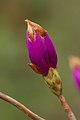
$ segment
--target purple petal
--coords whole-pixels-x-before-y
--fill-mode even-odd
[[[55,48],[48,34],[46,34],[44,38],[46,40],[44,40],[48,50],[49,61],[50,63],[50,67],[56,68],[57,62],[57,56]]]
[[[75,69],[71,72],[73,73],[72,76],[78,89],[80,90],[80,67],[78,67],[74,68]]]
[[[28,33],[26,36],[27,42],[26,40],[29,54],[29,57],[32,63],[36,65],[41,71],[44,75],[47,75],[49,68],[49,60],[48,55],[47,48],[45,44],[43,39],[37,34],[36,33],[36,38],[35,39],[37,40],[30,41],[28,37]]]

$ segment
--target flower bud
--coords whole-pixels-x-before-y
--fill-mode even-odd
[[[26,45],[28,49],[28,51],[29,57],[31,62],[30,67],[36,72],[43,75],[44,76],[46,76],[48,73],[50,67],[55,69],[57,65],[57,56],[55,48],[46,30],[39,25],[35,23],[30,21],[31,20],[25,20],[28,26],[26,34]]]
[[[80,58],[75,56],[71,56],[69,59],[69,62],[72,74],[72,77],[76,86],[80,92]]]

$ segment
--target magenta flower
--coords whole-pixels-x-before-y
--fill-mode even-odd
[[[37,24],[28,20],[26,20],[27,24],[28,24],[28,28],[26,34],[26,43],[28,50],[28,52],[31,63],[29,66],[35,71],[38,73],[42,73],[41,74],[46,76],[48,73],[50,67],[54,68],[55,70],[57,63],[57,56],[56,51],[52,42],[47,32],[47,31]]]
[[[72,73],[73,73],[72,76],[75,81],[75,83],[78,89],[80,90],[80,67],[75,67]]]
[[[70,61],[70,66],[72,73],[72,77],[76,86],[78,89],[79,91],[80,89],[80,58],[73,56],[71,58],[70,56],[69,63]]]

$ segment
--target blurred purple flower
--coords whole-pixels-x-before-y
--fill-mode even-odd
[[[80,58],[79,57],[71,56],[69,60],[70,66],[72,73],[72,77],[76,86],[80,92]]]
[[[55,68],[56,68],[57,62],[57,56],[55,48],[46,30],[42,28],[42,27],[35,23],[30,21],[31,20],[26,20],[27,24],[28,24],[28,28],[26,34],[26,44],[28,49],[29,57],[31,61],[30,67],[35,71],[37,70],[37,74],[38,72],[46,76],[48,73],[50,67]]]
[[[72,76],[78,89],[80,90],[80,67],[75,67],[72,72]]]

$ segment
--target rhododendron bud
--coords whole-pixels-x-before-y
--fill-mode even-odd
[[[26,34],[26,45],[28,49],[28,52],[31,63],[29,64],[28,64],[32,69],[33,70],[37,73],[42,75],[45,81],[53,93],[58,96],[62,94],[62,83],[59,75],[58,74],[57,69],[56,71],[57,63],[57,56],[55,48],[46,30],[39,25],[35,23],[30,21],[31,20],[24,20],[26,21],[28,26]]]
[[[26,34],[26,43],[28,50],[28,52],[31,63],[29,66],[36,72],[41,74],[45,76],[47,75],[50,67],[55,69],[57,65],[57,56],[55,48],[46,30],[39,25],[35,23],[30,21],[31,20],[24,20],[26,21],[28,26]]]
[[[80,92],[80,58],[79,57],[71,56],[69,59],[70,66],[72,74],[72,77],[76,86]]]

